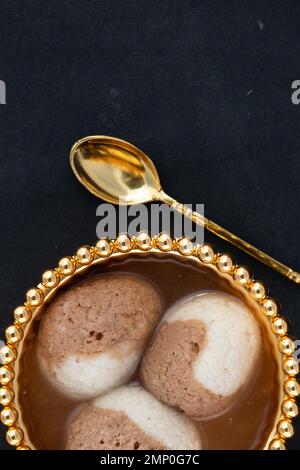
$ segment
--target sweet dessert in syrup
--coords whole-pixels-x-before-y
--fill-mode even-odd
[[[157,289],[143,277],[130,274],[108,274],[91,279],[65,291],[52,302],[42,319],[39,330],[37,351],[40,365],[50,382],[61,391],[74,398],[85,399],[96,397],[129,381],[139,362],[147,341],[150,337],[161,315],[162,301]]]
[[[226,411],[237,402],[247,388],[250,379],[257,370],[257,365],[261,344],[261,337],[257,323],[249,309],[240,300],[226,294],[213,292],[198,294],[194,294],[177,303],[170,308],[163,318],[148,349],[143,357],[140,373],[140,377],[145,388],[165,403],[183,411],[186,415],[198,418],[208,418]]]
[[[200,269],[196,261],[168,254],[161,256],[132,254],[127,257],[113,259],[101,266],[97,266],[85,277],[79,277],[56,294],[30,324],[20,359],[17,396],[27,441],[31,447],[39,449],[222,449],[263,449],[272,430],[277,415],[279,399],[278,384],[280,372],[271,335],[265,325],[265,319],[250,299],[228,281],[206,267]]]
[[[199,432],[194,423],[181,413],[158,400],[140,385],[133,383],[116,389],[111,392],[81,406],[71,419],[66,432],[66,449],[79,450],[87,449],[96,450],[100,449],[119,450],[125,449],[138,450],[163,450],[167,449],[174,450],[199,450],[202,446]]]

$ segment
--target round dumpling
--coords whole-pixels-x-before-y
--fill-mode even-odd
[[[173,406],[196,418],[207,418],[223,413],[235,404],[245,389],[258,364],[259,354],[261,346],[261,336],[259,327],[250,309],[241,301],[233,296],[216,292],[192,295],[171,307],[162,320],[143,358],[140,371],[140,378],[146,389],[168,405]]]
[[[162,309],[162,303],[159,291],[148,281],[140,276],[124,273],[96,276],[64,291],[50,304],[41,321],[39,329],[37,353],[42,369],[53,385],[66,394],[77,399],[93,398],[129,381],[137,367],[146,344],[158,323]]]

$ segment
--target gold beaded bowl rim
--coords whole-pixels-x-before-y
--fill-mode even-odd
[[[279,397],[278,408],[271,432],[263,446],[263,450],[285,450],[285,443],[294,433],[292,420],[298,413],[296,398],[300,393],[300,387],[296,377],[299,371],[298,361],[292,356],[295,348],[294,341],[288,336],[286,321],[280,316],[276,301],[267,296],[266,289],[262,283],[254,280],[245,267],[235,265],[230,255],[217,253],[207,244],[194,246],[191,241],[185,238],[179,239],[172,239],[166,232],[151,238],[146,232],[142,232],[135,237],[131,237],[127,234],[120,234],[116,240],[102,239],[98,240],[95,246],[83,246],[78,249],[75,255],[62,258],[56,268],[45,271],[39,284],[27,292],[24,304],[14,309],[14,323],[6,328],[6,343],[0,350],[1,363],[0,368],[0,387],[1,420],[7,427],[6,438],[8,443],[18,450],[35,450],[34,446],[29,437],[23,420],[18,398],[20,393],[18,379],[20,373],[19,364],[19,359],[22,355],[29,324],[38,316],[42,309],[59,289],[68,283],[72,282],[73,277],[86,272],[90,267],[103,263],[107,260],[113,258],[127,257],[131,254],[140,254],[153,253],[160,257],[163,252],[175,257],[192,258],[201,268],[206,267],[225,279],[238,291],[254,305],[266,327],[278,365],[279,375]]]

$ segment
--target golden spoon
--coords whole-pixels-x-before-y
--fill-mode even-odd
[[[162,189],[157,171],[153,163],[148,156],[132,144],[117,138],[105,136],[90,136],[77,141],[71,149],[70,162],[74,173],[78,179],[90,192],[108,202],[115,204],[121,204],[131,205],[160,200],[220,237],[297,283],[300,283],[300,274],[259,250],[222,227],[196,212],[189,209],[166,194]]]

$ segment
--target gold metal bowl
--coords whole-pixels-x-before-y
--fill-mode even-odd
[[[266,295],[266,290],[262,283],[255,281],[250,275],[246,268],[235,265],[229,255],[216,253],[210,245],[194,246],[191,241],[185,238],[178,240],[172,239],[168,234],[164,233],[152,238],[147,233],[143,232],[131,239],[127,234],[121,234],[116,240],[100,239],[95,246],[83,246],[79,248],[74,256],[61,258],[56,269],[48,270],[42,275],[41,283],[27,292],[25,303],[14,310],[14,323],[6,329],[6,335],[7,343],[0,351],[2,365],[0,369],[0,404],[2,405],[1,420],[8,428],[6,435],[7,442],[18,450],[30,450],[35,448],[29,438],[23,418],[19,401],[20,392],[19,387],[20,365],[19,358],[23,355],[24,341],[29,330],[28,326],[39,314],[44,306],[61,287],[72,281],[74,277],[89,270],[93,266],[103,263],[108,259],[113,258],[127,257],[132,253],[138,254],[147,253],[168,253],[175,257],[190,257],[201,267],[205,266],[210,269],[229,282],[234,288],[245,296],[253,303],[262,315],[262,320],[269,332],[274,349],[279,371],[279,399],[278,408],[271,432],[263,446],[264,450],[285,450],[285,441],[294,434],[292,420],[298,413],[298,409],[295,399],[300,393],[300,387],[295,377],[299,371],[299,364],[293,356],[295,348],[294,342],[287,334],[287,325],[285,320],[279,315],[277,303]]]

